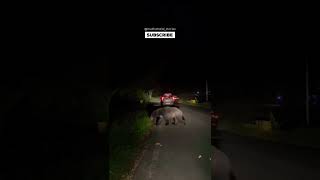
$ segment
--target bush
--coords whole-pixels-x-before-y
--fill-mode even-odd
[[[136,95],[139,99],[140,102],[142,100],[144,103],[149,102],[150,98],[149,100],[148,92],[147,94],[144,90],[140,89],[137,89],[136,91]]]

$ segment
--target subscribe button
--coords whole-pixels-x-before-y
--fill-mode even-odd
[[[153,32],[145,32],[145,38],[175,38],[175,32],[167,32],[169,31],[161,32],[157,32],[151,31]]]

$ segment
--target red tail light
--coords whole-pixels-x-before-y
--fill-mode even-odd
[[[217,113],[213,112],[211,112],[211,118],[216,119],[220,118],[219,117]]]
[[[160,100],[163,101],[164,97],[162,96],[161,95]]]
[[[175,96],[171,97],[174,99],[172,100],[178,100],[179,98]]]

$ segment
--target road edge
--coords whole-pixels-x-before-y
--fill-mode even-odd
[[[149,133],[145,136],[144,140],[142,141],[140,146],[139,149],[141,149],[136,158],[135,159],[134,163],[132,164],[134,164],[128,175],[121,180],[133,180],[133,178],[135,174],[136,170],[140,164],[141,161],[144,156],[145,152],[147,151],[149,146],[151,145],[149,143],[148,145],[148,140],[149,140],[152,134],[153,128],[152,128]]]

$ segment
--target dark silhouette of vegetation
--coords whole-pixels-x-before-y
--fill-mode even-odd
[[[2,179],[31,179],[54,180],[58,179],[99,180],[108,178],[109,140],[110,126],[111,116],[115,122],[121,119],[116,119],[117,108],[112,108],[122,98],[118,95],[122,92],[137,92],[131,96],[140,100],[139,93],[147,91],[153,85],[143,78],[149,73],[146,67],[135,66],[135,69],[122,68],[123,72],[119,72],[120,64],[111,62],[105,57],[98,57],[87,56],[83,57],[65,57],[63,63],[55,62],[48,65],[44,63],[23,63],[24,68],[11,65],[7,72],[13,76],[8,76],[1,91],[1,124],[2,149],[4,152],[1,159],[4,172],[0,175]],[[138,114],[145,114],[141,111],[134,115],[138,119],[147,117]],[[129,107],[131,99],[118,105]],[[131,114],[126,107],[121,113]],[[100,122],[105,122],[105,126],[98,127]],[[79,59],[86,60],[84,63],[75,61]],[[144,104],[139,101],[136,108]],[[142,127],[136,126],[137,130]]]

